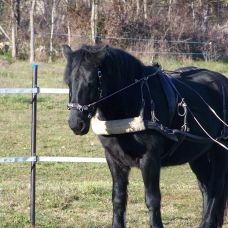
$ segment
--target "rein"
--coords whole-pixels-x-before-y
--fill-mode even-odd
[[[99,100],[96,101],[90,104],[84,105],[82,105],[78,103],[73,103],[69,102],[67,105],[67,109],[70,110],[76,110],[80,112],[85,112],[83,111],[89,112],[88,117],[88,118],[92,118],[93,114],[92,116],[91,108],[94,109],[94,105],[95,105],[117,94],[139,83],[143,81],[147,81],[150,77],[154,76],[160,71],[159,69],[154,73],[145,77],[142,78],[138,80],[135,80],[135,82],[115,92],[111,94],[106,96],[107,97],[102,97],[101,80],[102,75],[100,70],[98,68],[98,74],[99,84],[98,90],[100,94]],[[71,96],[69,96],[69,101],[71,100]]]
[[[223,122],[223,130],[221,131],[221,135],[219,136],[215,139],[207,132],[194,115],[188,106],[186,106],[187,109],[190,113],[198,125],[208,137],[209,139],[218,144],[227,150],[228,150],[228,147],[226,146],[222,143],[217,140],[222,139],[227,139],[228,137],[228,136],[226,133],[226,127],[228,127],[228,124],[226,123],[225,122],[226,118],[225,101],[225,89],[223,84],[221,80],[215,74],[211,73],[214,77],[216,77],[220,84],[222,88],[222,95],[223,101],[222,99],[223,111],[223,120],[221,119],[215,111],[204,99],[198,92],[191,87],[186,84],[182,82],[176,78],[170,75],[168,75],[180,83],[184,85],[189,88],[198,95],[205,104],[215,116],[222,124]],[[178,132],[178,130],[174,130],[174,132]],[[178,91],[177,91],[179,96],[181,97]],[[176,73],[182,73],[180,72],[173,72]],[[204,70],[206,69],[201,69]]]
[[[224,127],[228,127],[228,126],[225,122],[226,118],[225,101],[225,89],[223,84],[221,80],[214,74],[210,72],[219,82],[222,88],[222,95],[223,101],[222,99],[223,111],[223,120],[220,118],[214,110],[204,99],[198,92],[191,87],[186,84],[182,82],[176,78],[170,75],[168,75],[180,83],[191,89],[194,93],[195,92],[206,105],[219,121],[223,123],[223,129],[220,136],[215,139],[208,133],[200,123],[196,117],[195,117],[190,108],[186,105],[187,110],[189,111],[195,121],[202,130],[208,137],[209,138],[201,137],[202,139],[204,138],[207,142],[208,140],[208,138],[212,141],[218,144],[227,150],[228,150],[228,147],[226,146],[222,143],[217,140],[222,139],[227,139],[228,137],[226,133],[226,128]],[[176,134],[177,132],[188,136],[193,138],[200,138],[200,136],[196,136],[196,137],[193,135],[190,136],[189,133],[184,132],[184,134],[182,131],[175,129],[173,130]],[[174,90],[175,90],[182,100],[184,100],[183,99],[178,91],[174,85],[173,86]],[[183,72],[173,71],[173,73],[181,73]],[[204,69],[199,69],[202,70],[206,70]],[[198,68],[195,70],[199,70]]]
[[[175,92],[180,97],[181,101],[178,105],[177,110],[180,106],[184,109],[184,113],[182,114],[178,111],[178,115],[184,117],[184,124],[181,128],[181,130],[177,129],[169,129],[162,125],[156,125],[159,124],[155,121],[159,120],[155,117],[154,108],[154,103],[152,99],[151,100],[151,113],[152,121],[145,120],[145,125],[150,129],[154,129],[159,131],[163,134],[169,138],[173,135],[178,134],[182,135],[182,141],[180,138],[180,143],[169,152],[170,156],[176,148],[183,141],[185,136],[186,136],[193,140],[203,142],[207,142],[212,141],[218,144],[227,150],[228,149],[225,145],[218,141],[218,140],[222,138],[227,139],[228,137],[225,133],[226,131],[225,126],[228,127],[228,126],[225,122],[226,113],[225,106],[225,93],[224,86],[221,80],[217,76],[213,74],[217,79],[220,83],[222,87],[223,103],[223,121],[210,106],[197,91],[192,88],[174,77],[170,75],[169,76],[189,88],[196,93],[212,112],[223,124],[223,128],[221,136],[220,136],[215,139],[207,132],[199,122],[190,109],[187,105],[177,89],[171,80],[167,80],[170,85]],[[148,87],[147,80],[151,77],[157,75],[157,72],[163,72],[159,69],[154,73],[135,81],[135,82],[105,97],[102,97],[101,79],[102,77],[101,71],[98,68],[98,75],[97,73],[99,84],[98,90],[100,96],[98,100],[90,104],[84,105],[78,104],[80,103],[75,103],[69,102],[67,106],[67,110],[76,110],[80,112],[88,112],[88,118],[92,118],[95,112],[94,106],[99,103],[127,89],[141,82],[141,95],[142,91],[143,85],[146,85],[150,98],[151,98],[150,94],[149,85]],[[209,138],[195,135],[188,133],[189,129],[187,126],[187,110],[190,113],[198,125]],[[181,73],[183,72],[173,71],[173,73]],[[71,96],[69,93],[69,101],[71,100]],[[142,97],[142,103],[144,102],[143,95]],[[172,140],[177,141],[174,137]]]

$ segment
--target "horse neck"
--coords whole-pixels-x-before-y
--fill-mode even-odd
[[[135,82],[135,78],[136,76],[140,79],[138,75],[133,73],[129,76],[135,76],[133,81],[131,77],[130,81],[126,78],[121,85],[116,84],[114,77],[110,80],[105,80],[105,90],[104,97],[109,95],[112,93],[123,89],[122,91],[106,99],[98,106],[99,116],[102,120],[124,119],[139,116],[141,108],[142,103],[141,84],[142,83],[138,83],[128,88],[124,89],[126,86],[130,85]],[[150,89],[151,93],[156,90],[157,85],[159,84],[158,80],[156,76],[149,79]],[[140,75],[146,76],[150,75],[154,73],[156,69],[148,67],[144,68]],[[149,96],[148,91],[144,85],[143,92],[143,96],[149,103]]]

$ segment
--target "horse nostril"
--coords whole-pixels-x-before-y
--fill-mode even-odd
[[[84,121],[80,121],[79,124],[80,131],[83,131],[85,129],[85,125],[86,126]]]
[[[69,118],[68,121],[69,126],[73,132],[77,135],[82,135],[87,133],[89,129],[89,126],[85,120],[80,118],[74,119],[76,118]]]

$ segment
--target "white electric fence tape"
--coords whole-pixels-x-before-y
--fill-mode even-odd
[[[77,163],[87,162],[102,163],[106,162],[106,159],[104,158],[99,158],[81,157],[50,157],[42,156],[39,156],[35,157],[12,157],[0,158],[0,163],[9,162],[79,162]]]
[[[45,162],[92,162],[96,162],[101,163],[106,162],[106,158],[99,158],[79,157],[49,157],[41,156],[37,156],[35,157],[10,157],[0,158],[0,163],[11,162],[40,162],[38,161]],[[67,94],[69,93],[69,89],[65,89],[45,88],[0,88],[0,94],[17,93],[46,93],[63,94]]]
[[[38,88],[0,88],[0,93],[4,93],[2,94],[7,93],[38,93]]]
[[[69,89],[64,89],[48,88],[0,88],[0,93],[4,94],[7,93],[46,93],[63,94],[67,94],[69,93]]]
[[[47,88],[38,88],[38,93],[48,93],[63,94],[68,94],[69,93],[69,89],[61,89]]]

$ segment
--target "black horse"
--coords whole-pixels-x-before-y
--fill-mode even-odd
[[[227,138],[228,134],[226,122],[226,115],[228,96],[228,80],[221,74],[207,70],[190,67],[179,69],[169,75],[154,66],[145,66],[133,56],[122,50],[105,45],[95,46],[84,45],[79,49],[73,52],[68,45],[63,45],[63,52],[67,62],[64,78],[69,87],[69,103],[67,107],[70,111],[69,126],[76,135],[83,135],[88,133],[92,116],[92,127],[97,134],[105,150],[105,154],[112,177],[113,183],[112,197],[113,209],[112,227],[125,227],[125,217],[127,201],[127,192],[128,178],[131,167],[137,166],[141,171],[145,187],[145,201],[149,211],[150,219],[150,227],[163,227],[160,210],[161,198],[159,183],[161,166],[174,166],[189,163],[198,180],[203,199],[203,208],[201,228],[213,228],[222,227],[226,211],[228,196],[228,163]]]

